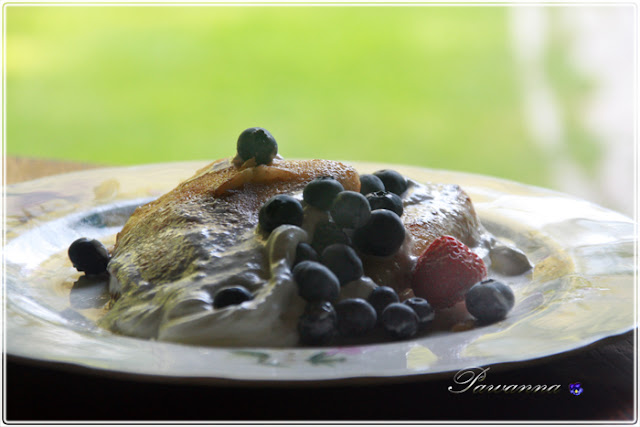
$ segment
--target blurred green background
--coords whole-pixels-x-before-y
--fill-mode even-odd
[[[509,7],[374,7],[322,6],[194,7],[6,6],[6,150],[8,155],[51,158],[115,165],[217,158],[234,155],[237,136],[245,127],[262,126],[273,132],[284,158],[304,157],[387,162],[481,173],[543,186],[555,186],[547,167],[549,155],[534,144],[526,126],[520,77],[514,55]],[[562,34],[552,37],[542,65],[561,105],[567,108],[568,148],[581,170],[590,171],[599,155],[598,146],[572,115],[593,84],[570,65],[563,54]]]

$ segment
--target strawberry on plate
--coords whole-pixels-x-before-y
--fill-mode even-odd
[[[448,308],[463,300],[468,289],[487,276],[487,268],[481,258],[475,254],[463,243],[451,236],[444,235],[432,242],[419,258],[413,272],[412,281],[412,288],[416,296],[426,299],[436,309]]]

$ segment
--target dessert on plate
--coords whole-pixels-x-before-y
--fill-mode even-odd
[[[272,346],[321,345],[365,336],[381,329],[391,339],[406,339],[416,335],[437,316],[439,311],[465,301],[466,308],[480,323],[502,320],[514,304],[513,292],[503,282],[488,278],[490,259],[500,259],[498,273],[517,276],[532,268],[523,252],[499,242],[484,229],[467,194],[458,185],[416,182],[390,169],[361,175],[351,166],[331,160],[285,160],[277,154],[277,142],[266,129],[251,127],[239,135],[236,157],[215,161],[155,201],[137,208],[118,235],[114,247],[108,253],[99,242],[80,239],[72,244],[68,253],[76,269],[92,274],[108,271],[113,305],[98,324],[116,333],[141,338],[211,346]]]

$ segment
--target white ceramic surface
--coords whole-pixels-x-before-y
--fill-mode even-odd
[[[528,255],[536,267],[525,277],[504,279],[516,292],[516,305],[505,320],[488,326],[476,326],[459,307],[450,310],[445,324],[412,340],[345,347],[304,348],[215,348],[190,346],[118,336],[95,326],[95,320],[104,312],[107,299],[104,282],[82,280],[66,258],[67,246],[78,237],[93,237],[109,245],[134,207],[167,192],[207,162],[187,162],[83,171],[13,185],[6,188],[6,238],[3,250],[6,353],[44,363],[63,363],[76,367],[123,375],[149,375],[168,380],[195,381],[309,382],[330,380],[347,381],[425,377],[466,368],[532,360],[574,350],[635,328],[636,226],[631,219],[588,202],[559,193],[483,176],[394,165],[381,165],[350,162],[362,173],[391,167],[418,181],[457,183],[471,196],[483,224],[498,238],[514,243]]]

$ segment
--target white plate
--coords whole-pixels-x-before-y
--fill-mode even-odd
[[[84,171],[8,186],[6,190],[5,297],[5,333],[7,354],[49,364],[62,363],[78,368],[91,368],[107,374],[152,376],[162,380],[199,381],[303,382],[408,379],[458,371],[464,368],[527,361],[579,349],[604,338],[626,332],[636,326],[635,306],[636,234],[633,220],[588,202],[559,193],[484,176],[391,165],[352,163],[362,174],[389,166],[418,181],[457,183],[471,196],[483,224],[499,238],[512,242],[526,252],[536,267],[526,278],[507,279],[516,293],[516,305],[505,320],[488,326],[474,326],[453,308],[449,315],[463,320],[412,340],[345,347],[275,349],[269,348],[207,348],[144,340],[115,335],[94,325],[104,310],[104,283],[74,283],[80,276],[65,258],[68,245],[78,237],[94,237],[109,245],[134,207],[165,193],[207,162],[188,162]]]

